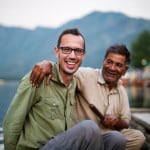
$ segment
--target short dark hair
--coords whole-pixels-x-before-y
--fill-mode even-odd
[[[83,38],[84,42],[84,50],[85,48],[85,38],[84,37],[77,28],[73,28],[71,29],[67,29],[63,31],[60,35],[58,39],[57,46],[58,48],[60,45],[62,36],[66,34],[72,34],[77,36],[81,36]]]
[[[114,53],[122,55],[126,57],[126,64],[129,65],[130,65],[131,60],[130,57],[130,53],[126,46],[127,45],[121,44],[118,44],[110,46],[107,50],[104,58],[108,58],[107,57],[109,53]]]

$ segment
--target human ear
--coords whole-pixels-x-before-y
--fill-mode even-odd
[[[54,51],[56,58],[58,58],[59,50],[56,46],[54,49]]]
[[[124,71],[123,71],[122,75],[126,75],[125,74],[127,71],[129,67],[127,66],[126,66]]]

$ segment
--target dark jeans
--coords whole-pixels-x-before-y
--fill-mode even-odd
[[[81,122],[64,132],[58,135],[53,139],[51,140],[45,145],[40,149],[42,150],[103,150],[104,148],[103,142],[102,135],[100,132],[100,130],[96,123],[90,120],[86,120]]]
[[[118,131],[117,131],[113,130],[115,131],[110,131],[104,134],[103,133],[104,148],[106,150],[125,150],[126,144],[126,139],[124,135]]]

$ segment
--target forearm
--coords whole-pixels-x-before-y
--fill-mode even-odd
[[[4,138],[4,146],[5,150],[15,150],[17,145],[18,140],[18,136],[13,136],[12,134],[8,133],[8,135],[5,131]]]
[[[20,123],[18,124],[19,123],[14,123],[13,120],[16,121],[14,120],[18,120],[18,118],[13,118],[13,112],[11,112],[11,109],[7,114],[4,120],[3,124],[4,140],[4,144],[5,150],[15,150],[17,145],[20,134],[21,133],[19,127],[20,129]]]
[[[121,118],[116,115],[114,115],[108,114],[104,116],[104,118],[102,122],[104,126],[111,129],[120,130],[126,128],[130,127],[129,126],[128,122],[124,119]]]

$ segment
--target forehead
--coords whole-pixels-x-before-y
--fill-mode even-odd
[[[82,37],[83,36],[70,34],[66,34],[62,36],[60,45],[65,46],[76,47],[83,48],[84,46],[84,41]]]
[[[106,58],[107,59],[112,60],[112,61],[117,63],[126,64],[126,57],[123,55],[115,53],[109,53]]]

